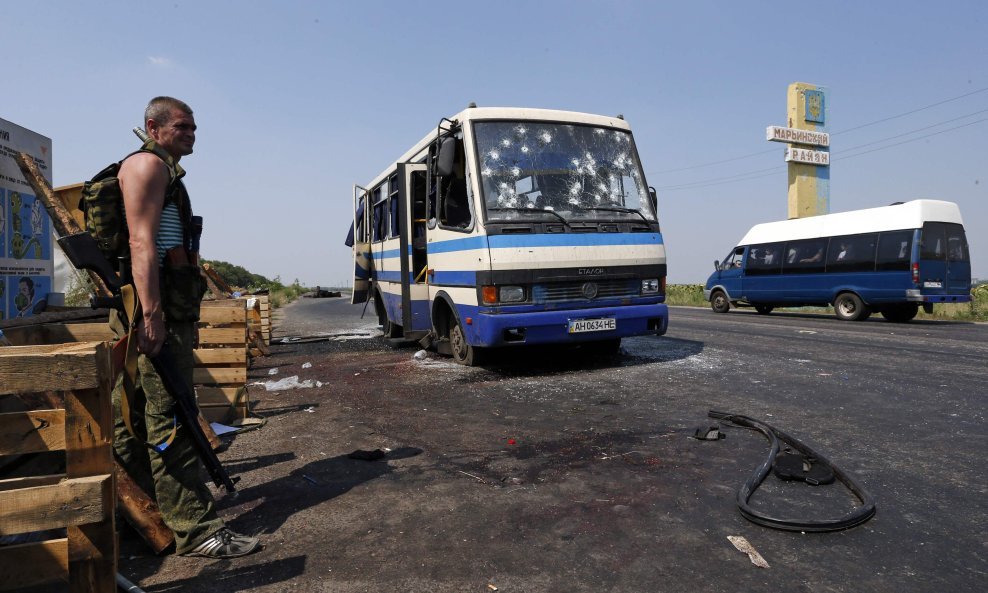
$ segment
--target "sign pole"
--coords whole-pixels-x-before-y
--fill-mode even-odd
[[[789,144],[787,151],[788,171],[788,219],[800,218],[830,213],[829,147],[819,151],[811,151]],[[788,127],[792,129],[826,133],[828,103],[825,88],[806,83],[796,82],[789,85],[787,96],[787,111]],[[806,153],[822,153],[818,155],[811,154],[807,157]]]

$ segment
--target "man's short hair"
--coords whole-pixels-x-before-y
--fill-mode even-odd
[[[144,121],[152,120],[160,125],[164,125],[169,122],[173,109],[179,110],[189,115],[193,114],[192,109],[184,102],[175,98],[166,96],[159,96],[152,99],[148,104],[145,111]]]
[[[34,291],[34,280],[29,277],[24,276],[19,279],[19,283],[23,283],[26,284],[29,290],[33,295]]]

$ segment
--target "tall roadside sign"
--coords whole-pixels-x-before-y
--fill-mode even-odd
[[[53,241],[49,217],[43,203],[37,200],[31,187],[24,179],[15,160],[17,152],[24,152],[32,156],[48,182],[52,183],[51,155],[52,144],[50,139],[0,118],[0,320],[30,316],[45,309],[48,295],[52,290],[53,274]]]
[[[769,126],[766,132],[767,140],[787,143],[785,159],[788,164],[788,219],[800,218],[830,213],[829,189],[830,139],[826,131],[828,102],[825,88],[805,83],[797,82],[789,85],[787,96],[787,127]]]

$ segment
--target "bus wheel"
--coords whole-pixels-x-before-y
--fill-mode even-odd
[[[727,313],[730,309],[730,302],[723,291],[717,290],[712,294],[710,302],[713,311],[717,313]]]
[[[834,303],[835,316],[839,319],[847,321],[862,321],[866,319],[870,316],[870,312],[867,307],[857,295],[849,292],[839,294]]]
[[[455,362],[467,366],[473,366],[479,363],[480,358],[479,349],[472,346],[468,343],[463,329],[460,323],[458,321],[450,331],[449,337],[451,353]]]
[[[397,338],[403,336],[403,331],[400,325],[395,324],[389,320],[384,304],[383,297],[382,299],[379,292],[375,292],[375,307],[378,317],[378,322],[381,327],[383,334],[385,338]]]
[[[882,314],[885,319],[892,322],[902,323],[911,321],[917,314],[919,309],[919,305],[914,303],[906,303],[908,304],[893,305],[883,309]]]
[[[764,305],[755,305],[754,307],[758,314],[764,315],[768,315],[774,310],[774,306]]]

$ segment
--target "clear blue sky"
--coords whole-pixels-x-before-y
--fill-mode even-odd
[[[832,137],[831,210],[835,212],[924,197],[957,201],[965,220],[976,277],[988,278],[988,5],[983,0],[950,2],[591,2],[571,1],[431,2],[83,1],[3,2],[0,11],[2,37],[0,117],[52,138],[55,186],[82,181],[138,146],[130,128],[140,124],[144,105],[153,95],[170,94],[189,102],[200,129],[195,153],[183,161],[196,210],[206,218],[203,254],[288,282],[330,286],[348,280],[352,269],[349,250],[342,243],[349,224],[352,184],[367,182],[436,125],[473,101],[482,106],[525,106],[624,115],[634,131],[649,185],[657,187],[671,283],[700,282],[752,224],[787,217],[787,180],[782,145],[764,141],[765,126],[785,124],[787,84],[798,80],[827,87],[831,133],[923,108],[915,113]]]

